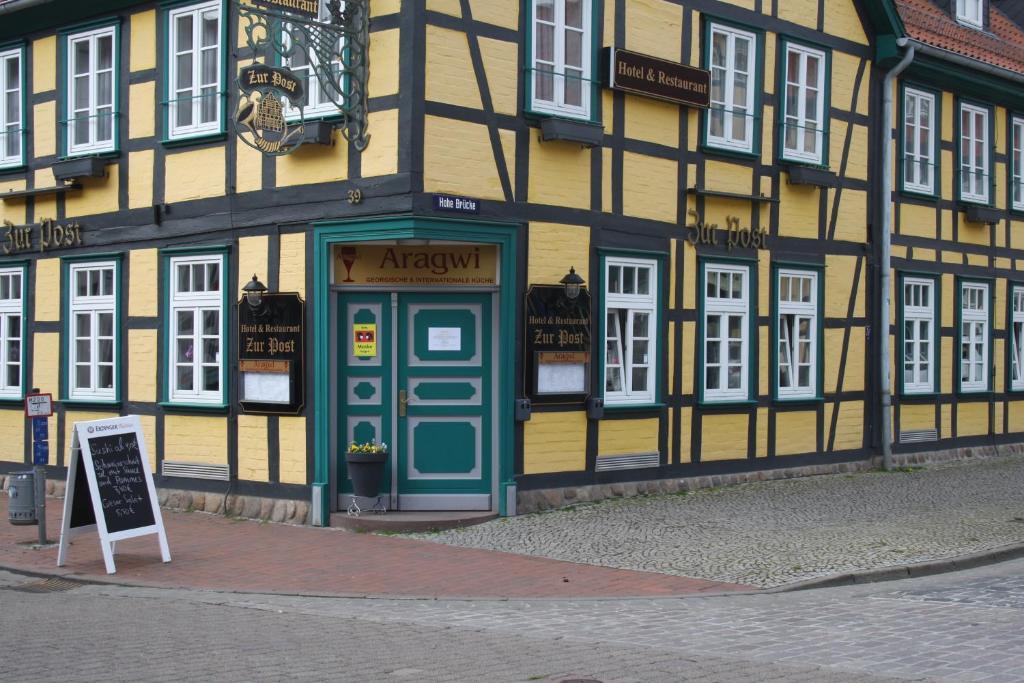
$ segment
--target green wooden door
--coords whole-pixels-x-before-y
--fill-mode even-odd
[[[391,294],[370,294],[343,294],[338,297],[337,327],[339,331],[337,344],[339,374],[337,407],[338,491],[343,494],[352,492],[352,488],[345,465],[344,452],[352,441],[363,443],[371,441],[391,443],[394,406],[392,391],[393,364],[392,353],[393,343]],[[376,345],[372,356],[366,347],[357,348],[356,330],[374,333]],[[392,469],[389,462],[385,473],[382,494],[391,491]]]
[[[492,431],[492,328],[490,294],[410,294],[399,295],[398,320],[398,433],[397,456],[399,505],[400,509],[491,509]]]

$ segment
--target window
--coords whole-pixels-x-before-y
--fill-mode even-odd
[[[170,333],[169,374],[170,380],[169,401],[177,402],[223,404],[223,377],[224,301],[222,290],[224,259],[220,255],[206,256],[173,257],[169,261],[171,283],[170,310]]]
[[[786,45],[783,151],[783,159],[821,164],[824,158],[825,96],[826,89],[825,84],[827,61],[825,53],[819,50],[793,45]]]
[[[989,332],[988,285],[975,283],[961,283],[961,307],[960,334],[961,338],[960,377],[960,391],[985,391],[988,387],[988,338]]]
[[[605,359],[604,380],[606,405],[648,403],[656,401],[657,356],[658,352],[657,301],[658,264],[656,260],[627,258],[608,258],[605,262],[604,316],[605,324]]]
[[[777,394],[780,399],[814,398],[817,394],[819,314],[818,307],[818,273],[810,271],[779,269],[777,273],[778,310],[777,329]]]
[[[714,24],[710,28],[710,44],[709,67],[711,74],[711,88],[710,107],[707,114],[707,141],[709,145],[747,152],[753,152],[754,122],[754,94],[757,89],[755,69],[756,36],[752,33]]]
[[[1024,119],[1014,118],[1012,122],[1011,147],[1011,201],[1013,210],[1024,211]]]
[[[703,287],[703,395],[705,401],[747,400],[748,396],[748,381],[750,337],[749,329],[751,299],[748,266],[709,265],[705,267]]]
[[[187,137],[220,131],[222,103],[221,72],[221,2],[216,1],[169,10],[168,15],[170,57],[168,61],[168,105],[169,139]]]
[[[24,269],[18,268],[0,268],[0,398],[22,398],[22,377],[24,324],[23,326]]]
[[[907,88],[904,93],[903,164],[903,182],[905,190],[932,194],[935,190],[935,177],[936,107],[935,94]]]
[[[980,28],[984,26],[983,4],[984,0],[956,0],[956,17],[959,22]]]
[[[331,69],[334,86],[322,84],[315,70],[320,64],[320,54],[314,51],[312,55],[308,55],[302,45],[295,45],[295,53],[283,61],[284,66],[296,72],[296,77],[304,79],[305,88],[301,113],[305,118],[328,115],[335,115],[340,112],[336,103],[343,103],[344,94],[334,89],[340,86],[342,67],[343,44],[340,40],[332,49]],[[298,108],[289,106],[289,101],[285,98],[285,114],[290,118],[297,118],[300,113]],[[329,10],[326,3],[320,3],[319,16],[320,21],[329,21]],[[282,40],[286,48],[293,47],[293,37],[286,28]]]
[[[71,264],[68,272],[70,292],[69,341],[69,399],[116,401],[117,364],[116,355],[118,326],[116,296],[117,266],[115,262]]]
[[[961,199],[971,201],[987,203],[989,199],[989,176],[988,172],[989,162],[989,152],[988,131],[989,111],[983,108],[961,103],[960,130],[961,137],[960,152],[960,181]]]
[[[23,163],[23,122],[22,105],[23,97],[21,48],[0,52],[0,168],[18,166]]]
[[[534,112],[569,116],[579,118],[590,118],[592,90],[591,83],[592,42],[591,13],[592,0],[532,0],[532,51],[528,76],[532,87],[530,109]]]
[[[935,323],[936,319],[935,282],[928,278],[904,277],[902,281],[903,353],[903,393],[909,394],[922,393],[932,393],[935,389],[934,383],[935,353]]]
[[[115,147],[116,87],[116,72],[114,62],[116,52],[115,27],[107,27],[69,36],[67,42],[68,75],[66,109],[68,114],[67,137],[67,152],[71,154],[113,151]]]
[[[1024,390],[1024,287],[1012,287],[1011,307],[1011,340],[1010,344],[1011,360],[1011,390]]]

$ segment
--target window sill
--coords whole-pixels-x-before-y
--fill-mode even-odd
[[[24,398],[9,397],[5,396],[0,398],[0,407],[9,408],[19,408],[24,409]]]
[[[604,411],[617,413],[621,412],[659,410],[665,407],[664,403],[659,402],[628,404],[609,404],[606,399],[604,406]]]
[[[165,147],[173,148],[178,147],[223,141],[227,139],[227,133],[223,130],[219,130],[207,133],[202,133],[189,136],[176,137],[168,138],[161,140],[161,144]]]
[[[789,397],[791,398],[775,396],[773,399],[774,403],[781,405],[799,405],[803,404],[808,405],[816,405],[824,402],[824,396],[809,396]]]
[[[903,187],[901,187],[899,191],[901,195],[905,195],[909,197],[933,201],[937,201],[941,198],[934,190],[930,192]]]
[[[80,409],[93,409],[104,410],[119,409],[122,403],[121,400],[83,399],[77,398],[75,399],[62,399],[58,402],[67,408]]]
[[[0,175],[11,174],[16,174],[25,172],[28,170],[28,166],[23,162],[19,163],[19,164],[11,166],[0,166]]]
[[[991,225],[1000,221],[1005,217],[1005,211],[991,207],[986,204],[979,204],[969,203],[962,207],[965,213],[965,217],[968,222]]]
[[[957,389],[956,393],[958,397],[970,399],[974,398],[979,399],[990,399],[993,397],[993,393],[992,389],[974,390]]]
[[[602,123],[595,123],[588,120],[553,117],[546,117],[540,121],[541,137],[542,142],[555,141],[562,141],[579,143],[586,148],[600,146],[603,141],[604,129]]]
[[[907,393],[901,391],[898,396],[900,402],[932,402],[941,396],[940,392],[933,391],[929,392],[917,392]]]
[[[108,161],[112,159],[116,159],[120,157],[120,150],[116,148],[102,150],[91,150],[76,152],[67,152],[58,157],[58,162],[81,159],[83,158],[94,157],[99,159]]]
[[[732,399],[714,400],[700,399],[697,404],[702,408],[722,408],[745,407],[758,405],[758,401],[750,399]]]
[[[171,401],[162,401],[157,404],[167,412],[180,413],[195,413],[193,412],[220,414],[227,414],[229,407],[227,404],[213,404],[191,403]]]
[[[815,162],[800,161],[787,159],[783,159],[779,162],[785,165],[785,169],[788,173],[790,185],[799,185],[823,187],[834,187],[837,183],[837,177],[835,173]]]
[[[700,151],[710,154],[746,160],[756,159],[760,159],[760,152],[752,150],[742,150],[737,148],[725,147],[721,147],[709,142],[705,142],[700,145]]]

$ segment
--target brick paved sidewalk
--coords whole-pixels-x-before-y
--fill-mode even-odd
[[[32,549],[39,533],[35,526],[11,526],[7,520],[8,496],[0,494],[0,568],[138,585],[318,595],[513,598],[657,597],[748,590],[746,586],[647,572],[614,569],[493,551],[450,547],[416,540],[353,533],[344,531],[235,520],[205,513],[163,512],[172,558],[170,564],[162,564],[155,535],[118,542],[117,573],[109,577],[105,572],[97,536],[89,533],[74,539],[65,568],[56,567],[57,548]],[[62,500],[47,499],[48,535],[52,541],[59,537]]]

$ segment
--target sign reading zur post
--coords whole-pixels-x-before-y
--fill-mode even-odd
[[[304,344],[304,302],[297,293],[264,294],[261,304],[254,308],[243,298],[238,304],[239,318],[238,352],[241,391],[240,404],[244,412],[264,414],[299,414],[304,402],[303,362]]]
[[[564,288],[558,285],[531,285],[526,295],[526,312],[524,344],[527,393],[534,402],[570,404],[581,402],[589,391],[591,340],[590,293],[583,288],[576,299],[571,300],[566,296]]]
[[[163,563],[170,562],[171,558],[149,463],[148,453],[138,415],[75,423],[73,428],[57,566],[65,566],[70,538],[95,530],[98,534],[107,574],[115,573],[114,553],[117,541],[152,534],[157,534]]]

